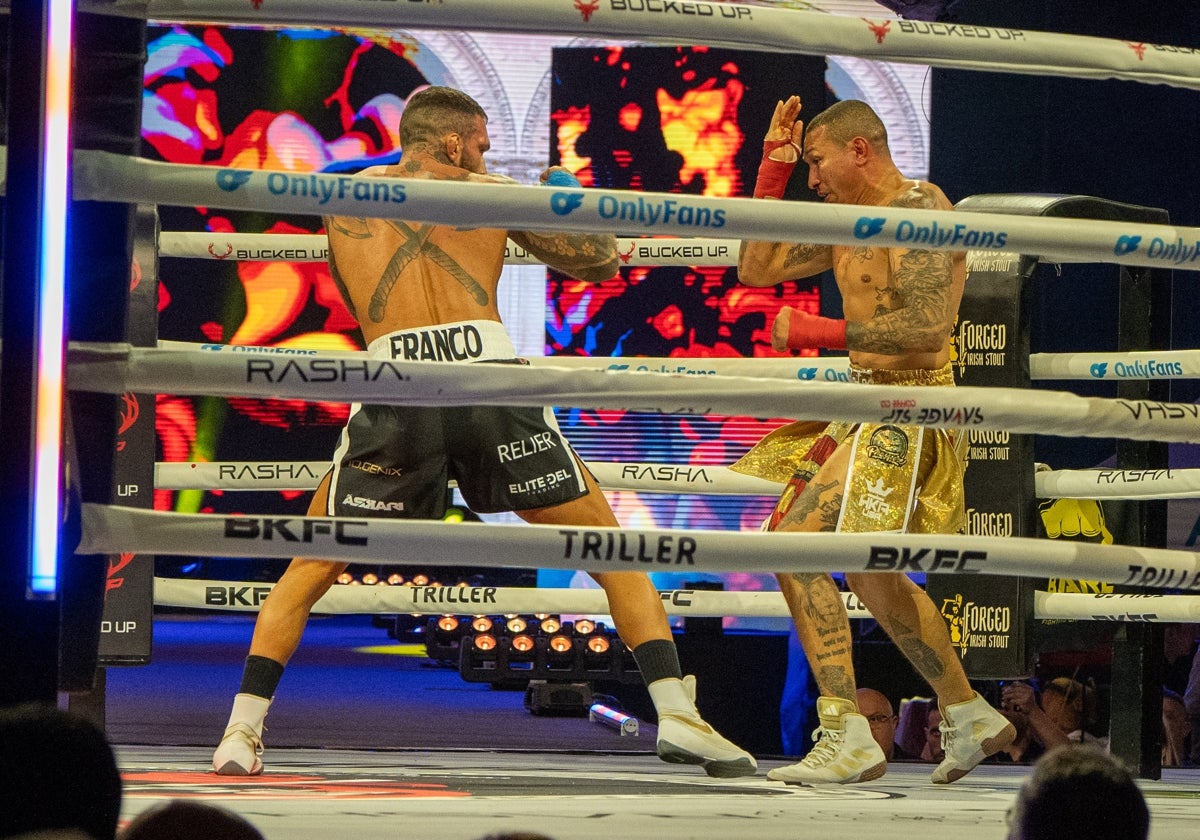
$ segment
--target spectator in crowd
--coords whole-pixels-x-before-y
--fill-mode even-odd
[[[211,804],[190,800],[172,800],[152,807],[136,816],[120,833],[120,840],[264,840],[264,835],[248,821],[233,811]]]
[[[1188,717],[1183,698],[1176,692],[1164,688],[1163,694],[1162,719],[1163,728],[1162,743],[1162,767],[1183,767],[1191,764],[1189,739],[1193,736],[1190,731]]]
[[[1092,744],[1068,743],[1048,751],[1035,765],[1032,773],[1022,786],[1008,815],[1009,826],[1007,840],[1062,840],[1069,837],[1080,837],[1089,840],[1146,840],[1149,834],[1150,814],[1144,797],[1127,767]]]
[[[1095,736],[1087,729],[1095,723],[1094,691],[1073,678],[1059,677],[1044,683],[1040,699],[1033,685],[1025,680],[1004,684],[1001,694],[1001,708],[1025,716],[1032,731],[1032,737],[1047,750],[1067,742],[1093,742],[1106,747],[1107,739]]]
[[[937,763],[943,760],[944,754],[942,743],[940,726],[942,718],[940,710],[936,705],[929,709],[925,724],[925,743],[920,757],[922,761]]]
[[[1198,648],[1192,659],[1190,671],[1183,694],[1183,700],[1189,721],[1190,739],[1190,762],[1192,766],[1200,766],[1200,648]]]
[[[888,762],[899,760],[912,760],[916,758],[897,744],[895,739],[898,719],[888,698],[878,690],[864,687],[856,689],[856,699],[859,711],[868,721],[873,738],[883,751]]]
[[[114,754],[102,731],[81,716],[43,704],[30,703],[0,708],[0,786],[5,804],[0,809],[0,838],[47,831],[76,830],[95,840],[114,840],[122,800],[122,785]]]

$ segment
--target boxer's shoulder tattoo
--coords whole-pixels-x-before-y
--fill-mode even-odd
[[[939,191],[927,183],[917,182],[912,188],[897,196],[889,202],[889,206],[919,209],[936,209],[941,205]]]

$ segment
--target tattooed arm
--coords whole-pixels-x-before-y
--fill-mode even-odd
[[[550,267],[587,282],[600,283],[612,278],[620,268],[615,236],[609,234],[555,233],[541,233],[510,231],[509,238]]]
[[[742,284],[755,287],[773,286],[788,281],[812,276],[832,267],[832,246],[800,243],[766,242],[760,241],[743,241],[740,246],[738,262],[738,276]]]
[[[878,307],[874,316],[866,320],[848,321],[846,329],[846,347],[853,351],[891,355],[918,353],[937,353],[943,350],[953,329],[957,306],[954,257],[951,253],[914,248],[888,248],[890,306]],[[891,202],[891,206],[931,209],[948,209],[948,203],[937,188],[927,184],[920,184]]]

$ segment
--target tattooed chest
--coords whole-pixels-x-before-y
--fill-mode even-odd
[[[896,308],[899,304],[897,296],[898,292],[886,250],[881,248],[868,246],[835,247],[835,274],[842,292],[848,303],[852,300],[855,304],[875,309],[880,308],[888,310]]]

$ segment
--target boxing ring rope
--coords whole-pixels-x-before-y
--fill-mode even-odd
[[[660,357],[536,356],[525,359],[530,365],[598,370],[624,370],[672,374],[741,376],[806,381],[848,381],[849,362],[846,356],[815,356],[746,358],[726,357]],[[1029,355],[1031,380],[1060,380],[1117,381],[1135,379],[1159,380],[1200,378],[1200,350],[1056,353],[1035,353]],[[363,351],[340,351],[283,346],[230,345],[159,340],[156,347],[164,349],[270,355],[324,355],[365,358]]]
[[[379,26],[536,33],[583,37],[629,38],[652,43],[712,46],[820,55],[839,54],[877,60],[980,71],[1134,81],[1200,89],[1200,56],[1190,49],[1093,37],[957,24],[888,19],[874,20],[812,11],[693,0],[612,0],[569,4],[563,0],[523,0],[519,3],[498,3],[493,0],[455,0],[451,3],[364,3],[359,0],[290,0],[265,7],[242,0],[81,0],[82,10],[167,21],[317,26]]]
[[[766,202],[749,198],[719,198],[663,193],[594,189],[557,190],[541,186],[366,178],[345,175],[173,164],[91,150],[75,151],[73,189],[75,199],[208,207],[310,215],[339,215],[399,218],[417,222],[518,229],[678,235],[719,234],[719,238],[794,241],[833,245],[870,243],[884,247],[914,247],[942,251],[1018,252],[1052,259],[1200,270],[1200,228],[1111,222],[1100,220],[797,202]]]
[[[472,566],[492,568],[553,568],[587,572],[631,570],[654,572],[932,572],[961,575],[1034,576],[1105,581],[1123,585],[1200,591],[1200,554],[1188,551],[1015,537],[968,537],[960,535],[860,534],[605,528],[524,524],[516,525],[473,523],[450,527],[439,521],[338,517],[231,516],[175,513],[83,503],[80,553],[107,554],[129,553],[258,558],[301,557],[384,566],[415,563],[456,567],[469,557]]]
[[[78,343],[68,349],[68,379],[71,389],[118,393],[126,392],[288,398],[308,401],[357,402],[392,405],[554,405],[688,415],[720,414],[843,420],[1023,432],[1040,434],[1200,443],[1200,405],[1083,397],[1068,392],[965,386],[950,391],[941,387],[807,382],[784,388],[778,380],[717,376],[695,377],[551,367],[475,365],[446,362],[403,362],[321,355],[273,358],[250,354],[211,353]]]
[[[240,262],[328,262],[328,242],[325,234],[259,234],[243,233],[223,234],[187,232],[162,232],[159,236],[159,256],[165,257],[203,259],[220,261],[231,259]],[[618,238],[617,247],[622,267],[659,266],[730,266],[736,264],[737,243],[726,239],[702,238]],[[510,241],[506,245],[505,265],[544,265],[541,260]]]
[[[492,615],[553,613],[559,614],[608,615],[607,595],[596,589],[464,586],[358,585],[336,584],[314,605],[313,613],[330,614]],[[1035,619],[1176,622],[1200,622],[1200,597],[1189,595],[1138,594],[1093,594],[1034,592]],[[254,612],[275,584],[155,577],[154,600],[157,606]],[[781,593],[774,591],[659,590],[667,615],[690,617],[790,617]],[[841,592],[850,619],[870,619],[872,614],[852,592]]]
[[[782,485],[763,478],[741,474],[723,466],[713,465],[590,461],[588,467],[603,490],[702,495],[778,496]],[[276,491],[281,490],[312,491],[332,465],[327,461],[227,461],[223,462],[156,462],[155,467],[155,488],[169,490]],[[1194,498],[1200,495],[1200,469],[1153,469],[1141,470],[1091,469],[1034,472],[1035,494],[1039,498],[1161,500]]]

